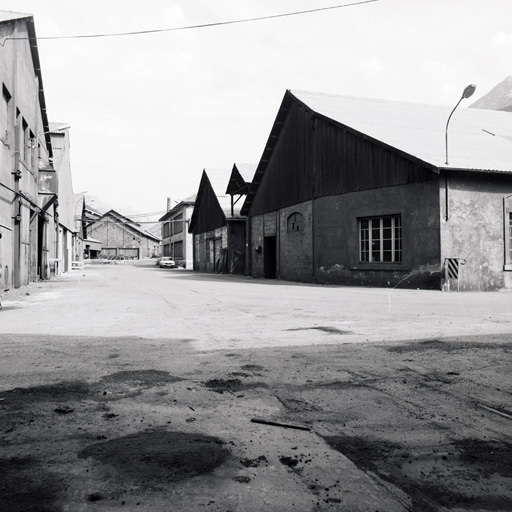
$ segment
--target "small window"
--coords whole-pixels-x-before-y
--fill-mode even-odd
[[[508,233],[509,248],[508,261],[509,264],[512,263],[512,212],[509,212]]]
[[[171,233],[174,234],[180,233],[184,231],[183,224],[183,213],[182,213],[178,215],[171,221],[172,223]]]
[[[359,256],[360,262],[367,263],[400,263],[402,260],[402,241],[401,218],[400,214],[395,216],[372,217],[359,219],[359,233],[360,243]]]
[[[288,218],[287,223],[287,233],[301,231],[303,230],[303,215],[297,212],[296,213],[292,213]]]
[[[23,151],[22,153],[24,162],[28,162],[29,161],[30,153],[30,131],[26,122],[25,119],[22,119],[22,135]]]
[[[11,99],[11,96],[4,84],[3,86],[3,98],[1,106],[0,117],[0,138],[5,137],[9,126],[8,119],[8,105]]]
[[[173,251],[172,256],[176,259],[182,259],[183,257],[183,242],[181,241],[179,241],[173,244]]]

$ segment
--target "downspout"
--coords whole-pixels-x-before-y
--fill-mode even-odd
[[[448,171],[445,171],[445,220],[448,221],[449,219],[449,176]]]

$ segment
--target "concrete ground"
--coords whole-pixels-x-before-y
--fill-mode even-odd
[[[320,286],[157,268],[151,260],[117,265],[94,265],[2,295],[0,317],[0,511],[237,511],[512,511],[512,399],[511,394],[512,294],[508,292],[484,293],[444,293],[431,291]]]

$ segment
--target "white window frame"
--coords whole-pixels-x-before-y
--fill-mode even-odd
[[[358,219],[359,247],[359,262],[363,264],[401,264],[403,260],[403,249],[402,245],[403,241],[401,215],[398,214],[380,216],[362,217]],[[384,238],[386,229],[392,230],[389,238]],[[384,220],[391,220],[391,227],[384,226]],[[385,241],[390,241],[390,249],[385,248]],[[385,254],[390,254],[390,259],[385,259]],[[364,227],[365,223],[367,227]]]

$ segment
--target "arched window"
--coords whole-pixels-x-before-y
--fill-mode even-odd
[[[291,214],[288,218],[287,223],[287,232],[293,232],[302,231],[303,229],[303,215],[297,212]]]

